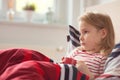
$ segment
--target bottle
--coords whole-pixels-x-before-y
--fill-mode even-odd
[[[7,13],[7,19],[10,21],[12,21],[14,18],[15,11],[14,13],[13,9],[9,9]]]
[[[8,0],[8,5],[7,18],[10,22],[11,21],[14,19],[14,15],[15,13],[13,9],[14,7],[14,0]]]
[[[46,18],[48,23],[52,23],[53,21],[53,13],[50,7],[49,6],[48,11],[46,14]]]

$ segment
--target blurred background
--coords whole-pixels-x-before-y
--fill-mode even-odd
[[[16,22],[27,22],[25,21],[29,22],[38,23],[47,24],[45,23],[67,24],[77,25],[77,20],[78,16],[80,16],[86,9],[87,8],[91,6],[103,4],[108,3],[116,0],[0,0],[0,20],[4,21],[8,20],[12,20],[11,19],[15,21]]]
[[[66,55],[67,47],[68,46],[67,39],[67,35],[69,34],[69,30],[68,25],[70,25],[74,26],[77,30],[78,26],[78,20],[77,22],[78,17],[84,13],[84,12],[89,11],[100,12],[109,14],[111,17],[114,25],[116,36],[116,42],[119,42],[120,40],[119,32],[120,28],[119,29],[120,23],[119,25],[120,18],[119,13],[120,15],[120,0],[0,0],[0,49],[17,48],[26,48],[35,50],[39,51],[55,60],[56,61],[60,61],[62,57]]]

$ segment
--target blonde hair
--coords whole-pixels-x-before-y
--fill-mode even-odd
[[[113,25],[111,20],[110,16],[106,15],[107,14],[97,13],[89,12],[83,15],[79,18],[80,21],[84,21],[91,25],[93,25],[97,30],[104,29],[102,28],[106,29],[107,33],[106,37],[101,41],[100,50],[102,53],[103,51],[103,55],[108,55],[112,50],[114,46],[115,42],[115,37]]]

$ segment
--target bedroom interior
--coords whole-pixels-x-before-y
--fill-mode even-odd
[[[83,13],[87,11],[91,11],[102,12],[109,14],[111,17],[112,18],[115,29],[116,37],[116,43],[119,42],[120,38],[119,33],[119,24],[120,16],[119,18],[120,10],[120,4],[119,6],[120,1],[118,0],[65,0],[56,0],[56,3],[59,4],[59,5],[56,5],[57,9],[55,10],[57,11],[56,18],[60,17],[60,20],[56,22],[52,23],[33,22],[29,22],[24,18],[25,19],[20,18],[21,12],[20,16],[19,14],[20,13],[16,12],[14,13],[17,15],[17,19],[19,15],[19,19],[20,20],[16,20],[16,18],[9,20],[8,19],[6,16],[6,12],[8,11],[8,7],[7,6],[9,1],[11,2],[12,1],[14,2],[15,0],[0,0],[2,5],[1,4],[0,11],[2,11],[0,14],[0,49],[17,48],[26,48],[36,50],[41,52],[50,57],[54,60],[56,61],[60,61],[62,57],[66,54],[67,44],[67,40],[66,38],[68,34],[68,25],[72,25],[76,27],[77,29],[77,17]],[[15,11],[15,6],[12,5],[13,10]],[[61,4],[65,6],[60,6],[60,5]],[[36,16],[38,16],[37,14]],[[40,17],[42,17],[41,15]]]

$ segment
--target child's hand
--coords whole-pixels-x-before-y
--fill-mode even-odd
[[[84,61],[77,61],[76,66],[79,71],[85,73],[86,70],[88,70],[88,68],[86,64],[85,65]]]
[[[77,69],[81,72],[89,76],[90,78],[90,80],[94,80],[94,76],[93,75],[89,70],[87,66],[84,62],[85,61],[77,61],[76,66]]]

